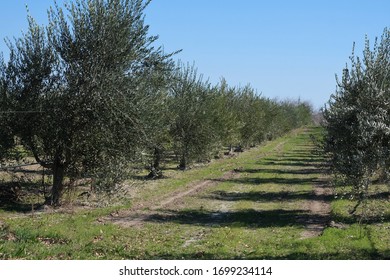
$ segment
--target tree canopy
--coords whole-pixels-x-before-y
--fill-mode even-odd
[[[390,70],[390,30],[385,29],[382,38],[375,41],[372,49],[369,41],[366,37],[366,43],[362,59],[353,53],[351,57],[351,66],[344,69],[342,79],[338,81],[338,87],[336,92],[331,98],[324,112],[326,134],[324,140],[324,149],[330,159],[330,165],[333,171],[344,183],[354,185],[354,194],[359,203],[366,198],[368,190],[372,181],[379,176],[382,180],[388,181],[390,168],[390,78],[388,74]]]
[[[58,204],[62,193],[64,174],[75,176],[86,173],[97,174],[121,161],[128,160],[138,146],[143,130],[139,107],[144,98],[143,80],[156,72],[163,72],[170,67],[169,55],[165,55],[161,49],[152,46],[158,37],[148,36],[148,26],[144,24],[143,12],[147,4],[140,0],[110,0],[108,1],[77,1],[67,4],[64,10],[57,6],[49,10],[49,25],[45,28],[40,26],[29,16],[29,28],[23,37],[8,43],[11,53],[8,64],[3,66],[3,94],[7,103],[7,111],[16,113],[9,113],[6,121],[7,125],[12,131],[33,154],[38,163],[53,171],[53,191],[50,199],[52,204]]]
[[[136,0],[76,0],[61,7],[56,4],[48,10],[48,26],[40,26],[32,17],[28,15],[28,30],[13,41],[7,40],[11,55],[7,62],[0,60],[0,154],[2,159],[16,142],[32,154],[37,163],[51,171],[53,178],[51,193],[46,202],[54,205],[60,204],[66,178],[72,179],[86,177],[95,178],[99,187],[110,189],[126,177],[126,172],[131,164],[142,162],[145,154],[149,155],[151,177],[161,177],[160,163],[168,149],[175,154],[180,168],[184,170],[193,162],[209,160],[227,147],[237,146],[241,149],[281,135],[310,121],[311,109],[307,104],[296,102],[280,102],[260,96],[252,87],[230,87],[224,79],[217,85],[213,85],[198,73],[196,67],[173,62],[172,57],[175,53],[166,54],[158,44],[158,37],[149,35],[149,26],[144,23],[144,11],[150,1]]]

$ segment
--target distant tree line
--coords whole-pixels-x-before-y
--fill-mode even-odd
[[[157,37],[148,35],[149,28],[144,22],[144,11],[150,1],[134,0],[76,0],[61,7],[56,5],[48,10],[49,22],[47,26],[39,26],[32,17],[28,15],[28,30],[20,37],[12,41],[7,41],[10,52],[9,60],[0,59],[0,159],[8,159],[15,144],[23,146],[38,163],[52,172],[53,176],[51,194],[46,203],[58,206],[65,188],[64,178],[79,178],[85,176],[95,178],[101,188],[109,189],[126,178],[126,171],[131,164],[140,162],[145,154],[149,156],[151,177],[161,177],[161,162],[170,150],[176,155],[178,167],[183,170],[196,161],[206,161],[224,149],[245,148],[270,140],[311,121],[311,105],[297,101],[278,101],[263,97],[250,87],[231,87],[224,79],[217,85],[213,85],[198,74],[194,66],[173,62],[174,53],[166,54],[161,47],[156,47]]]
[[[351,66],[344,69],[342,77],[338,82],[338,87],[336,92],[331,98],[324,110],[325,127],[324,150],[329,157],[331,168],[338,179],[345,185],[352,185],[354,190],[354,197],[357,201],[356,207],[351,212],[352,214],[366,197],[373,180],[389,183],[390,161],[390,31],[386,28],[380,40],[376,39],[372,49],[366,37],[365,46],[362,59],[353,53],[350,59]]]

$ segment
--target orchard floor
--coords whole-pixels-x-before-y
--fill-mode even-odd
[[[165,171],[166,178],[155,181],[135,181],[131,187],[131,204],[101,208],[56,210],[39,213],[19,212],[15,210],[0,207],[0,259],[6,259],[390,259],[390,208],[388,187],[379,185],[374,187],[368,204],[369,218],[363,223],[348,214],[355,202],[347,199],[348,189],[331,188],[330,177],[324,172],[323,159],[317,153],[313,141],[321,132],[320,128],[311,127],[297,130],[283,137],[247,151],[235,157],[220,159],[184,172],[171,169]],[[341,191],[345,199],[340,198]]]

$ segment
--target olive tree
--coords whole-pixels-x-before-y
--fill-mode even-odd
[[[14,143],[12,135],[10,128],[7,122],[9,111],[8,109],[9,105],[7,101],[6,94],[6,66],[2,56],[0,56],[0,164],[7,158],[8,152]]]
[[[45,28],[37,25],[33,19],[29,16],[29,29],[21,38],[9,44],[11,52],[10,58],[6,71],[6,94],[13,111],[35,112],[30,114],[14,115],[9,121],[14,133],[33,154],[37,162],[53,172],[53,183],[50,204],[59,205],[64,188],[64,177],[83,175],[111,177],[104,181],[114,184],[120,179],[128,161],[135,158],[137,149],[144,135],[144,128],[141,120],[139,106],[143,105],[145,89],[142,82],[155,70],[160,71],[169,65],[169,55],[165,55],[161,48],[152,47],[158,37],[148,35],[148,27],[144,22],[144,10],[150,1],[134,0],[78,0],[67,3],[63,9],[57,5],[49,10],[49,25]]]
[[[161,163],[164,159],[166,153],[170,148],[172,141],[169,133],[170,129],[170,118],[168,97],[170,80],[174,64],[170,64],[169,68],[164,67],[164,71],[157,70],[153,70],[154,73],[150,73],[149,77],[143,80],[143,96],[142,101],[138,103],[138,108],[140,115],[144,135],[141,146],[142,152],[148,155],[147,160],[149,172],[148,178],[156,179],[163,177]]]
[[[187,168],[189,163],[194,160],[201,160],[207,158],[209,152],[212,150],[217,138],[216,132],[213,128],[215,124],[212,113],[213,111],[213,100],[212,88],[208,81],[203,81],[202,76],[197,74],[197,69],[193,66],[179,64],[181,66],[176,70],[171,82],[169,98],[170,124],[170,134],[172,138],[174,149],[179,159],[179,168],[183,170]]]
[[[351,59],[351,67],[344,69],[342,78],[335,93],[324,110],[325,126],[326,132],[324,140],[324,150],[329,155],[331,167],[335,174],[342,178],[346,184],[352,184],[358,202],[352,212],[356,211],[359,204],[365,199],[372,180],[376,176],[382,173],[386,178],[389,172],[390,144],[390,79],[389,75],[390,67],[390,32],[386,29],[380,41],[376,40],[373,49],[370,48],[370,42],[366,38],[366,44],[362,59],[352,54]]]
[[[233,153],[233,146],[240,142],[240,130],[242,127],[242,123],[240,120],[240,113],[237,109],[237,88],[229,86],[226,80],[222,79],[219,85],[215,86],[213,92],[213,99],[214,99],[212,103],[213,111],[211,115],[213,116],[213,129],[214,133],[216,133],[218,141],[218,146],[215,148],[222,149],[228,147],[228,153]]]

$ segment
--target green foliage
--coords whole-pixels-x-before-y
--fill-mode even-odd
[[[170,132],[176,153],[180,159],[180,163],[179,168],[186,169],[188,164],[191,160],[200,159],[205,157],[210,149],[215,137],[213,130],[213,123],[210,115],[212,111],[210,107],[212,103],[211,86],[209,83],[202,80],[202,76],[199,76],[194,66],[181,66],[175,73],[172,79],[170,88],[169,103],[170,121],[171,119]]]
[[[240,138],[240,133],[239,131],[242,125],[237,110],[237,95],[237,89],[234,87],[230,87],[225,79],[222,79],[220,83],[221,84],[214,88],[213,92],[214,96],[213,105],[213,111],[211,115],[214,117],[213,124],[214,122],[214,130],[219,137],[219,144],[222,146],[228,146],[230,147],[238,143]]]
[[[310,104],[304,102],[302,103],[299,101],[284,101],[279,103],[278,107],[274,109],[277,113],[274,118],[276,123],[278,127],[274,128],[276,133],[280,135],[284,134],[294,128],[297,128],[306,125],[310,124],[312,121],[312,115],[313,111]]]
[[[240,136],[240,140],[239,145],[246,147],[260,143],[263,141],[263,133],[265,133],[264,127],[265,125],[265,116],[264,107],[266,100],[256,95],[255,91],[249,86],[239,89],[236,96],[236,113],[239,119],[241,126],[239,130]]]
[[[369,41],[366,37],[366,44],[362,59],[352,54],[351,59],[351,67],[344,69],[342,79],[338,83],[338,89],[332,97],[324,111],[326,134],[324,140],[324,150],[329,155],[331,168],[337,176],[345,184],[351,184],[354,189],[354,196],[359,202],[352,212],[354,212],[359,204],[366,198],[372,179],[388,179],[390,164],[390,82],[388,74],[390,70],[390,32],[386,28],[380,41],[376,40],[372,50]]]
[[[32,154],[37,162],[53,174],[52,195],[46,199],[52,204],[59,204],[65,188],[63,179],[68,178],[72,181],[81,177],[95,178],[99,189],[106,190],[115,189],[127,175],[129,165],[147,161],[153,178],[162,176],[160,163],[169,150],[174,150],[181,168],[186,169],[190,163],[210,160],[225,147],[249,147],[281,135],[293,129],[308,123],[309,108],[300,103],[272,101],[257,94],[253,87],[247,86],[242,88],[230,87],[225,80],[214,86],[200,76],[194,66],[173,63],[171,56],[176,53],[166,54],[156,45],[157,36],[148,36],[149,28],[144,22],[144,11],[150,1],[136,0],[76,0],[61,7],[56,5],[48,10],[49,22],[47,26],[40,26],[28,15],[28,31],[13,42],[9,41],[10,57],[7,64],[0,60],[0,158],[5,158],[16,141]]]
[[[143,11],[148,3],[137,0],[84,1],[79,0],[66,5],[66,11],[57,6],[49,10],[49,24],[47,28],[38,26],[29,16],[29,29],[22,37],[9,45],[11,52],[10,60],[5,70],[5,79],[7,100],[11,105],[7,110],[24,113],[10,115],[9,125],[25,146],[31,150],[36,160],[43,166],[52,170],[54,175],[51,203],[58,204],[63,190],[63,179],[65,175],[75,177],[85,174],[96,176],[102,173],[100,169],[119,159],[126,161],[132,160],[141,141],[143,126],[139,108],[144,99],[143,80],[152,76],[154,72],[164,71],[169,65],[169,55],[164,55],[160,48],[155,49],[152,45],[158,37],[148,36],[148,26],[144,24]]]
[[[150,170],[150,178],[162,177],[162,174],[160,165],[166,153],[170,148],[172,142],[169,133],[170,116],[168,103],[168,90],[171,77],[171,71],[175,64],[167,64],[165,68],[161,69],[156,69],[152,72],[146,74],[144,79],[138,84],[142,87],[140,97],[137,103],[137,108],[140,121],[142,135],[140,145],[140,153],[147,156],[145,161],[141,155],[141,160],[143,164],[146,163]]]
[[[185,169],[189,163],[195,160],[203,161],[209,159],[214,152],[220,151],[227,146],[231,149],[234,145],[241,148],[258,145],[265,140],[280,136],[293,129],[310,123],[312,110],[308,104],[297,102],[276,102],[258,95],[252,87],[248,86],[241,88],[230,87],[223,78],[219,85],[213,87],[209,83],[202,80],[202,76],[198,75],[195,67],[179,65],[178,69],[172,79],[169,98],[168,96],[171,125],[170,134],[172,138],[175,150],[180,162],[178,167]]]

